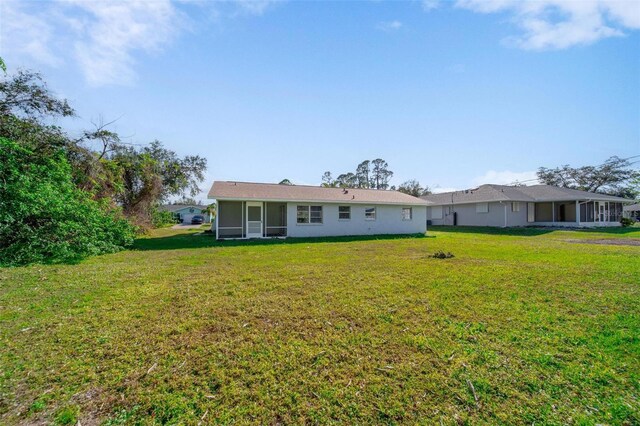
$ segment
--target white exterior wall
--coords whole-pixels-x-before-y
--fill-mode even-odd
[[[491,202],[487,204],[490,210],[486,213],[476,213],[476,203],[449,205],[442,206],[443,212],[442,219],[432,219],[432,212],[433,207],[428,207],[428,219],[432,221],[432,225],[453,225],[453,212],[457,212],[457,226],[471,226],[512,227],[533,225],[527,222],[527,202],[520,202],[520,211],[516,212],[511,212],[511,202]],[[505,223],[505,205],[506,207],[506,226]]]
[[[312,203],[304,203],[288,202],[287,207],[287,237],[312,237],[385,234],[422,234],[426,232],[426,206],[407,205],[409,206],[394,205],[334,204]],[[323,224],[297,224],[297,205],[321,205],[323,209]],[[338,214],[338,206],[350,205],[351,209],[351,220],[340,220]],[[376,220],[365,220],[365,209],[369,207],[376,207]],[[412,208],[412,220],[403,221],[401,214],[403,206]]]

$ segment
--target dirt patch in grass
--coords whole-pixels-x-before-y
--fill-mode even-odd
[[[566,242],[575,243],[589,244],[610,245],[617,245],[636,246],[640,246],[640,239],[570,239]]]

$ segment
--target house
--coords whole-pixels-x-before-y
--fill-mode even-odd
[[[433,203],[428,209],[428,219],[432,225],[496,226],[501,227],[536,226],[558,226],[577,227],[600,226],[619,226],[624,204],[631,201],[618,197],[546,185],[520,186],[519,187],[488,184],[474,189],[421,196],[425,200]]]
[[[207,197],[217,201],[216,238],[312,237],[387,234],[413,234],[426,232],[426,211],[427,201],[395,191],[364,189],[329,188],[299,185],[287,185],[225,181],[215,181]]]
[[[209,213],[204,213],[205,209],[207,209],[207,206],[199,205],[170,204],[169,204],[160,206],[160,210],[168,211],[174,214],[175,219],[179,222],[187,224],[191,223],[192,218],[196,215],[200,215],[204,217],[205,223],[209,223],[211,221],[211,217]]]
[[[623,207],[623,210],[626,216],[630,218],[635,220],[640,221],[640,203],[635,203],[637,204],[628,205]]]

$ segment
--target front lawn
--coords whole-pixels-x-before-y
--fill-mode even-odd
[[[0,424],[132,424],[251,424],[348,423],[627,424],[640,424],[640,247],[630,244],[640,238],[640,229],[573,231],[434,228],[427,237],[351,238],[249,242],[217,242],[196,230],[163,229],[137,242],[134,250],[93,258],[80,264],[0,269]],[[453,259],[429,258],[437,250],[453,252]],[[630,242],[622,245],[605,243],[613,239]]]

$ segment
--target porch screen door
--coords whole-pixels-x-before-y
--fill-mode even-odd
[[[262,216],[262,202],[247,202],[247,238],[262,238],[262,223],[263,225]]]

